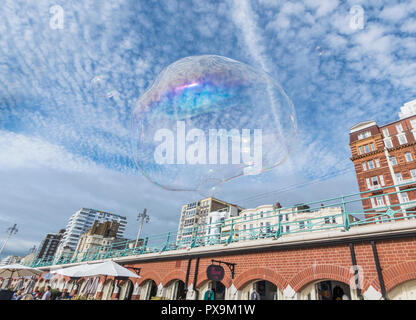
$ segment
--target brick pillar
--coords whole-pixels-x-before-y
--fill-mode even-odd
[[[95,294],[95,299],[100,300],[101,300],[103,295],[103,291],[105,279],[105,277],[101,277]]]
[[[118,285],[119,281],[117,279],[114,283],[114,288],[111,299],[113,300],[117,300],[119,299],[119,295],[120,289]]]
[[[131,300],[140,300],[140,287],[137,282],[138,281],[133,281],[133,290],[131,298]]]
[[[71,292],[71,295],[72,297],[76,295],[78,292],[80,288],[80,284],[77,282],[76,281]]]

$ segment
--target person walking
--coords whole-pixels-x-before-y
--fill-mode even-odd
[[[250,300],[260,300],[260,294],[258,293],[256,289],[256,285],[254,283],[252,292],[250,296]]]
[[[212,289],[208,289],[205,293],[204,296],[204,300],[215,300],[215,292],[213,288]]]

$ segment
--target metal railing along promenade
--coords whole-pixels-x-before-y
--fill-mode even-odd
[[[272,206],[267,210],[235,217],[209,224],[203,224],[186,228],[180,233],[175,231],[159,234],[149,235],[140,240],[135,248],[135,241],[127,240],[115,242],[108,246],[95,247],[81,252],[77,251],[69,255],[63,255],[57,259],[39,260],[32,262],[31,267],[42,267],[54,265],[63,265],[78,262],[90,261],[168,251],[239,242],[250,240],[271,238],[276,239],[297,233],[316,232],[334,229],[340,229],[347,232],[352,228],[359,228],[360,226],[377,223],[392,223],[396,221],[416,218],[416,200],[409,200],[407,193],[416,190],[416,182],[408,182],[399,185],[384,187],[324,200],[299,204],[289,207],[279,208]],[[371,209],[363,209],[362,204],[365,201],[371,204]]]

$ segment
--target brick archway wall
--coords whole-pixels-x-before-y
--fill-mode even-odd
[[[309,267],[296,274],[289,282],[289,285],[297,292],[299,291],[308,284],[314,281],[327,279],[332,280],[339,281],[349,285],[350,279],[354,276],[350,272],[350,268],[333,265],[329,265],[323,264],[321,265],[317,265],[314,267]],[[364,279],[363,287],[367,289],[369,285],[368,280]]]
[[[205,282],[209,281],[205,272],[201,273],[198,274],[198,278],[196,288],[200,288]],[[232,283],[232,278],[227,275],[225,273],[224,278],[221,282],[223,283],[226,288],[228,288],[230,287]]]
[[[240,275],[234,280],[234,285],[239,291],[243,288],[250,282],[254,280],[265,280],[270,282],[277,286],[281,291],[287,286],[287,281],[280,275],[271,269],[265,268],[254,268],[248,270],[244,272]]]
[[[173,280],[180,280],[184,282],[185,282],[186,278],[186,273],[182,271],[178,270],[174,270],[169,273],[163,278],[161,282],[164,287],[166,287],[167,284]]]
[[[148,280],[153,280],[156,284],[157,287],[162,281],[162,280],[159,274],[153,271],[149,271],[142,274],[140,280],[139,278],[137,282],[139,286],[140,285],[145,281]]]
[[[395,266],[390,267],[383,271],[383,275],[386,291],[388,292],[398,285],[407,281],[416,279],[416,261],[412,261],[410,262],[406,262],[394,265]],[[373,288],[374,287],[377,289],[381,288],[379,287],[378,277],[372,281]]]

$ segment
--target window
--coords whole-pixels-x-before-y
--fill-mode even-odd
[[[380,164],[379,159],[375,159],[374,162],[375,160],[375,164],[378,169],[380,166]]]
[[[385,128],[382,130],[384,137],[388,137],[389,136],[389,132],[388,128]]]
[[[363,170],[366,171],[367,170],[366,165],[366,163],[364,162],[362,162]]]
[[[371,160],[367,162],[369,170],[371,170],[375,168],[374,166],[374,162]]]
[[[403,132],[403,128],[401,123],[397,124],[396,123],[396,128],[397,132]]]
[[[304,221],[300,221],[299,223],[300,229],[304,229],[305,228],[305,224]]]
[[[391,138],[386,138],[385,140],[384,138],[384,143],[386,148],[391,148],[393,147]]]
[[[400,134],[402,135],[398,135],[398,138],[400,145],[406,144],[407,143],[407,139],[405,135],[406,134]]]
[[[405,153],[405,158],[407,162],[409,162],[413,160],[412,157],[411,153],[410,152],[406,152],[408,153]]]
[[[373,151],[375,150],[374,145],[372,142],[370,145],[370,150]]]
[[[398,133],[403,132],[403,128],[401,124],[397,124],[396,127]]]
[[[397,165],[397,161],[395,157],[393,155],[391,158],[390,156],[390,161],[393,166],[396,165]]]
[[[410,171],[412,178],[416,178],[416,169],[414,169],[410,170]]]
[[[370,179],[368,178],[366,178],[367,187],[370,189],[372,188],[370,181]]]
[[[378,180],[377,177],[371,177],[371,181],[373,186],[378,186],[379,182],[378,184]]]
[[[380,175],[379,177],[381,185],[384,186],[385,186],[384,178],[383,175]]]
[[[363,154],[363,150],[361,146],[359,148],[359,153],[360,155]]]
[[[402,194],[401,192],[402,201],[405,202],[409,202],[409,198],[407,192],[403,192]]]
[[[410,123],[412,127],[412,128],[416,128],[416,119],[412,119],[411,121],[410,119]]]
[[[358,134],[358,139],[361,140],[363,139],[371,136],[371,132],[369,131],[368,131]]]
[[[397,181],[398,182],[402,182],[403,178],[402,180],[402,174],[401,173],[397,173],[395,174]]]
[[[370,150],[368,145],[365,145],[364,148],[365,153],[368,153]]]
[[[383,197],[378,197],[377,196],[376,201],[377,206],[384,206],[384,202]]]

